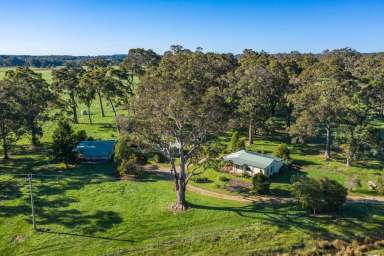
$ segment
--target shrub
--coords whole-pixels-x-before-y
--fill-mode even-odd
[[[355,176],[354,176],[350,178],[349,177],[348,183],[348,187],[347,185],[348,191],[352,191],[356,189],[356,188],[360,188],[362,185],[361,186],[361,182],[360,178],[359,178]]]
[[[224,182],[228,182],[230,179],[228,177],[224,176],[220,176],[219,179],[220,181]]]
[[[143,170],[140,166],[137,165],[137,160],[134,156],[133,158],[126,160],[124,160],[118,165],[117,170],[120,176],[124,176],[128,175],[138,177],[142,176]]]
[[[235,151],[238,150],[239,134],[240,133],[236,130],[235,129],[232,133],[230,144],[229,146],[231,151]]]
[[[85,130],[81,130],[77,132],[75,136],[76,138],[77,143],[82,142],[80,141],[84,141],[88,139],[88,137]]]
[[[384,180],[383,176],[379,176],[377,179],[377,184],[376,182],[377,187],[376,189],[378,194],[380,195],[384,195]]]
[[[211,180],[205,177],[195,177],[193,180],[194,182],[199,183],[210,183],[211,181]]]
[[[275,149],[274,154],[275,156],[280,158],[284,160],[289,160],[290,158],[290,152],[288,146],[285,144],[281,144]]]
[[[138,148],[132,141],[129,136],[121,136],[118,140],[118,141],[115,147],[115,161],[119,164],[123,161],[125,160],[136,159],[136,164],[144,164],[147,162],[147,158],[145,154],[142,153]]]
[[[73,151],[78,142],[73,130],[71,126],[67,120],[60,120],[57,127],[54,131],[52,137],[53,142],[52,149],[52,155],[55,160],[64,162],[66,167],[75,160],[76,155],[74,151]]]
[[[230,179],[224,186],[225,189],[231,192],[247,193],[251,190],[252,186],[252,184],[248,182],[243,181],[239,179]]]
[[[241,138],[238,142],[238,147],[237,145],[238,150],[243,149],[247,148],[246,147],[246,139],[245,138]]]
[[[326,178],[320,180],[316,180],[311,178],[304,177],[296,178],[296,180],[292,186],[292,194],[300,206],[305,209],[312,210],[313,214],[316,214],[316,212],[329,212],[338,210],[344,203],[346,201],[347,191],[344,187],[337,182]]]
[[[253,189],[253,193],[258,194],[265,194],[269,193],[269,188],[271,183],[268,177],[261,173],[258,173],[254,175],[252,179]]]

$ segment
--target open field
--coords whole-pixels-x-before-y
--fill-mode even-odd
[[[31,69],[38,73],[41,73],[43,78],[48,82],[50,82],[52,81],[51,68],[33,68]],[[12,70],[16,68],[14,67],[0,67],[0,78],[1,80],[4,76],[7,70]]]
[[[148,175],[139,181],[120,181],[115,179],[114,167],[110,164],[92,165],[83,165],[66,170],[58,169],[58,166],[50,165],[43,152],[31,152],[27,155],[16,155],[17,159],[2,165],[2,172],[19,173],[30,170],[37,174],[67,175],[50,177],[36,176],[33,182],[36,206],[37,225],[46,231],[39,233],[31,232],[29,197],[27,183],[22,177],[2,175],[0,185],[7,193],[1,198],[0,223],[0,255],[96,255],[121,251],[120,255],[145,254],[155,255],[164,254],[189,254],[198,252],[202,255],[217,255],[238,253],[249,254],[257,251],[260,255],[273,252],[291,252],[298,248],[314,243],[316,239],[328,239],[341,238],[347,240],[363,237],[378,237],[382,235],[384,219],[384,205],[347,204],[338,216],[326,215],[312,217],[292,204],[275,205],[259,203],[253,205],[215,199],[189,193],[188,198],[192,208],[185,213],[175,214],[169,211],[169,206],[174,201],[173,182]],[[22,154],[26,149],[19,148]]]

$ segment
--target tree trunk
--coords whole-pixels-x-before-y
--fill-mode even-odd
[[[171,207],[175,210],[180,211],[185,211],[188,207],[188,205],[185,198],[186,186],[186,181],[185,164],[184,157],[183,153],[181,153],[180,160],[180,169],[179,173],[176,173],[175,176],[176,199],[176,203]]]
[[[78,120],[77,107],[74,93],[72,91],[70,95],[71,99],[71,106],[73,113],[73,122],[76,124],[78,124]]]
[[[117,130],[118,135],[120,133],[120,129],[117,119],[117,115],[116,110],[112,101],[111,98],[108,97],[108,100],[114,113],[115,118],[115,122]]]
[[[8,148],[6,137],[4,135],[3,140],[3,158],[4,160],[8,160],[9,159]]]
[[[326,146],[324,156],[325,160],[330,160],[331,158],[331,153],[332,137],[332,132],[331,128],[329,124],[327,124],[326,127]]]
[[[248,143],[249,145],[253,144],[253,120],[251,119],[249,120],[249,124],[248,139]]]
[[[90,105],[87,106],[88,110],[88,113],[89,121],[91,125],[93,124],[92,121],[90,107]]]
[[[97,92],[99,99],[100,106],[101,110],[102,117],[105,117],[105,114],[103,105],[102,98],[100,92]]]
[[[114,113],[115,118],[117,115],[116,110],[112,101],[109,97],[108,100]]]
[[[185,180],[179,179],[177,180],[176,181],[176,202],[173,206],[173,209],[176,210],[182,211],[187,210],[188,206],[186,201],[185,199],[185,195],[186,187]]]
[[[346,160],[346,167],[350,167],[351,166],[351,162],[349,157],[347,157]]]
[[[37,131],[36,130],[35,124],[32,123],[31,128],[32,144],[32,148],[36,148],[38,145]]]

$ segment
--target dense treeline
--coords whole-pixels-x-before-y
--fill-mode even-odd
[[[86,61],[96,58],[101,58],[112,63],[119,63],[123,61],[127,56],[123,54],[115,54],[117,55],[96,56],[98,57],[92,56],[81,56],[59,55],[38,56],[22,55],[0,55],[0,67],[28,66],[38,68],[45,68],[62,66],[68,63],[77,63],[79,64]]]
[[[129,120],[130,135],[145,148],[161,153],[171,164],[177,193],[176,209],[186,209],[185,195],[186,187],[194,171],[187,173],[188,166],[194,163],[196,168],[213,159],[220,152],[213,146],[215,136],[230,130],[248,130],[248,144],[252,144],[254,135],[267,137],[279,131],[285,143],[304,143],[317,140],[324,144],[324,160],[330,160],[335,149],[343,153],[347,167],[363,157],[374,157],[382,153],[383,136],[374,125],[374,121],[384,116],[384,54],[362,54],[349,48],[327,51],[320,55],[297,53],[272,55],[247,49],[239,56],[231,54],[204,53],[201,49],[192,51],[176,45],[161,56],[151,50],[131,49],[126,59],[117,65],[103,58],[92,58],[79,63],[73,62],[53,71],[53,83],[48,84],[37,74],[27,67],[7,72],[0,84],[0,133],[6,158],[12,144],[21,134],[30,133],[35,147],[42,133],[41,124],[50,117],[48,108],[61,108],[60,114],[65,117],[70,116],[74,124],[78,122],[78,107],[79,101],[86,106],[90,124],[92,120],[90,105],[96,99],[99,103],[102,116],[105,116],[103,102],[104,98],[115,112],[117,130],[125,129],[122,121]],[[116,111],[117,105],[121,109],[126,109],[127,116],[123,119]]]

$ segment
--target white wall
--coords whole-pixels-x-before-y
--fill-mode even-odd
[[[271,176],[276,173],[278,173],[283,164],[281,161],[273,161],[271,165],[267,167],[268,171],[266,170],[255,167],[251,167],[250,165],[251,172],[248,173],[244,173],[244,171],[242,168],[242,167],[234,165],[233,168],[233,173],[239,175],[244,175],[244,174],[252,176],[258,173],[262,173],[267,176]]]

